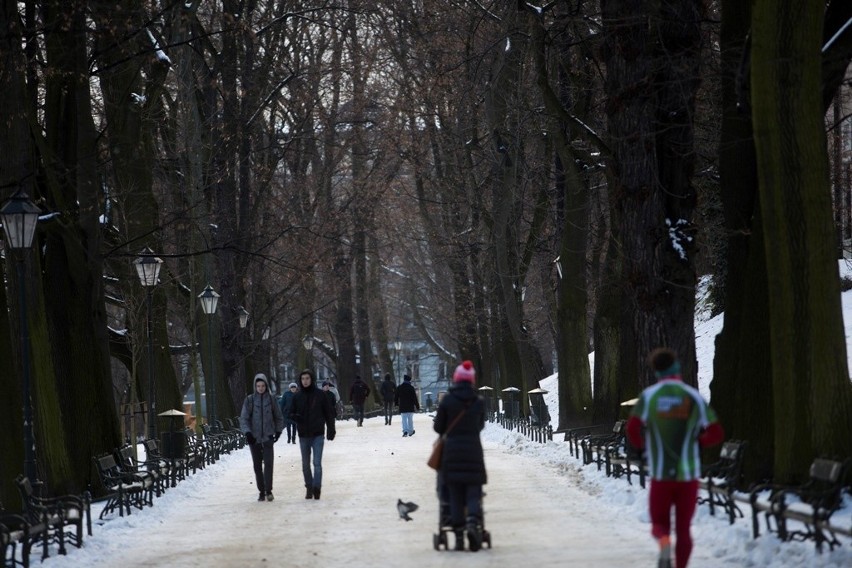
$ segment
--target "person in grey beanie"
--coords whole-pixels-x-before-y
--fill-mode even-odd
[[[267,377],[262,373],[258,373],[255,377],[255,388],[256,392],[247,396],[244,402],[240,417],[240,430],[245,434],[247,443],[251,452],[256,482],[259,493],[258,501],[273,501],[274,497],[272,491],[273,479],[274,452],[273,447],[279,438],[284,428],[284,417],[277,402],[269,392]]]

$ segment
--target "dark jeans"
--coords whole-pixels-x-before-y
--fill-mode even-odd
[[[393,401],[384,401],[384,414],[387,424],[390,424],[392,419],[394,408]]]
[[[299,437],[302,462],[302,467],[304,482],[306,487],[315,488],[321,487],[322,483],[322,457],[324,445],[324,435],[305,437]],[[311,461],[313,461],[313,474],[311,471]]]
[[[364,419],[364,403],[359,404],[353,403],[353,415],[355,420],[360,424]]]
[[[483,516],[482,509],[482,486],[478,484],[446,484],[449,493],[451,524],[453,528],[462,528],[465,524],[465,518],[475,517],[480,522]]]
[[[288,441],[295,440],[297,432],[296,427],[296,423],[291,420],[285,420],[285,427]]]
[[[251,453],[257,488],[260,493],[272,493],[274,452],[273,447],[274,444],[270,439],[262,443],[257,443],[249,445]]]

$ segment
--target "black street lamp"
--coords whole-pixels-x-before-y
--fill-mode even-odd
[[[240,377],[246,388],[246,395],[251,394],[250,387],[245,375],[245,368],[246,364],[245,357],[245,332],[243,331],[240,336],[240,345],[242,352],[242,361],[240,367]],[[240,306],[239,311],[239,325],[241,330],[245,330],[250,314],[243,306]]]
[[[33,411],[31,398],[28,327],[26,316],[26,298],[24,276],[24,255],[31,248],[37,222],[41,210],[29,200],[28,195],[20,189],[0,209],[0,217],[8,246],[15,251],[19,292],[19,335],[21,352],[24,435],[24,463],[25,473],[31,484],[35,485],[37,481],[37,473],[35,453],[35,442],[33,426]]]
[[[212,317],[215,313],[220,295],[214,291],[212,287],[208,284],[203,291],[198,297],[200,299],[204,313],[208,315],[208,332],[209,354],[209,373],[210,371],[209,384],[205,380],[205,385],[209,387],[209,395],[207,403],[211,406],[208,409],[208,422],[212,428],[215,428],[216,412],[216,391],[213,356],[212,327]]]
[[[156,408],[154,378],[154,364],[152,334],[152,296],[154,288],[158,283],[158,277],[163,260],[157,257],[150,248],[146,246],[140,253],[134,263],[141,285],[146,289],[146,301],[147,305],[146,328],[148,359],[148,394],[147,398],[148,414],[147,418],[149,439],[156,440]]]

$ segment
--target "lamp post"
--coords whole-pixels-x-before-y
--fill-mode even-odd
[[[210,373],[209,382],[205,381],[209,388],[209,398],[207,402],[210,406],[208,408],[208,422],[213,429],[215,427],[216,413],[216,405],[217,401],[215,379],[213,356],[212,329],[212,317],[215,313],[220,295],[208,284],[202,292],[198,296],[204,312],[208,317],[209,370]]]
[[[19,334],[21,354],[24,433],[24,467],[26,476],[33,485],[37,482],[37,475],[30,380],[28,327],[26,316],[26,300],[24,276],[24,255],[31,247],[38,218],[41,211],[28,197],[24,191],[18,190],[0,209],[0,216],[8,246],[15,251],[19,292]]]
[[[397,385],[401,384],[400,378],[401,370],[400,371],[401,363],[401,356],[402,342],[398,340],[394,342],[394,346],[396,353],[397,360],[396,369],[396,381]]]
[[[244,330],[240,337],[240,347],[241,347],[243,359],[240,368],[240,377],[246,388],[246,393],[251,394],[250,386],[246,380],[245,371],[245,343]],[[250,313],[242,306],[239,307],[239,325],[242,331],[246,328]]]
[[[147,403],[148,409],[147,418],[149,439],[156,439],[156,408],[153,371],[154,363],[152,340],[152,299],[153,289],[157,285],[159,272],[163,261],[154,255],[153,251],[148,246],[140,252],[134,263],[141,284],[146,290],[146,301],[147,305],[146,326],[148,369],[148,390]]]

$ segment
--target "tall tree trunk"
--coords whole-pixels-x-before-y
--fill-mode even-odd
[[[757,191],[757,181],[748,78],[749,49],[746,38],[751,26],[751,4],[732,0],[724,0],[722,4],[721,49],[722,93],[722,123],[719,153],[720,183],[727,239],[723,274],[717,276],[724,284],[725,310],[724,327],[716,339],[711,399],[729,437],[749,440],[749,458],[745,464],[747,480],[771,478],[774,455],[773,408],[772,404],[752,404],[754,400],[772,400],[771,363],[767,332],[756,332],[755,327],[765,328],[765,323],[769,321],[768,286],[763,258],[763,249]]]
[[[849,383],[839,285],[833,249],[833,234],[827,154],[821,100],[820,52],[824,3],[818,0],[777,3],[764,0],[754,4],[751,88],[756,103],[753,110],[767,279],[774,284],[769,287],[770,326],[775,442],[775,478],[783,481],[803,476],[815,453],[849,455],[852,450],[852,387]]]
[[[162,250],[162,245],[155,236],[155,228],[159,226],[159,207],[153,192],[153,166],[155,150],[152,133],[161,110],[161,98],[170,63],[154,54],[147,35],[138,33],[139,28],[146,19],[145,13],[136,2],[125,1],[118,4],[99,0],[93,3],[93,14],[98,36],[97,48],[98,62],[101,68],[100,81],[107,127],[108,150],[111,160],[111,175],[120,225],[130,244],[123,253],[131,255],[147,245],[156,252]],[[163,290],[158,285],[153,297],[154,362],[149,361],[147,356],[140,361],[137,387],[140,400],[148,400],[148,367],[153,364],[154,395],[153,410],[155,415],[164,410],[181,407],[182,398],[179,392],[169,349],[165,297]],[[130,266],[130,257],[122,270],[118,259],[114,264],[124,277],[122,283],[125,294],[142,295],[138,279]],[[156,419],[159,432],[170,426],[166,420]],[[143,327],[134,331],[133,337],[142,338],[146,335]],[[150,59],[140,58],[139,53],[150,53]]]

